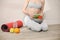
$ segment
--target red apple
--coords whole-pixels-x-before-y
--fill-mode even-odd
[[[43,17],[42,16],[38,16],[38,19],[42,19]]]

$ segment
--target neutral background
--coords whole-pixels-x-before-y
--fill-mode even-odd
[[[0,0],[0,25],[4,23],[10,22],[18,20],[23,20],[25,16],[22,11],[23,5],[25,0]],[[56,24],[60,24],[60,0],[45,0],[46,2],[45,3],[45,7],[44,11],[45,15],[45,19],[48,25]]]

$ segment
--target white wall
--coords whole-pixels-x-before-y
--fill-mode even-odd
[[[48,24],[60,24],[60,0],[46,0],[46,4],[45,8],[46,18],[45,18]]]
[[[25,0],[0,0],[0,11],[1,9],[0,14],[0,24],[1,24],[9,22],[18,20],[23,19],[24,15],[22,12],[22,9],[21,11],[24,1]]]
[[[18,20],[19,19],[23,20],[25,15],[22,13],[22,10],[23,4],[25,0],[0,0],[0,25],[4,23],[5,23]],[[45,19],[47,23],[47,24],[51,25],[49,24],[60,24],[60,20],[59,22],[60,18],[60,3],[59,5],[60,0],[46,0],[45,12],[44,10],[45,14],[45,17],[46,15]]]

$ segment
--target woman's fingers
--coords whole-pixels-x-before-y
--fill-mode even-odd
[[[33,15],[30,15],[31,20],[33,17]]]

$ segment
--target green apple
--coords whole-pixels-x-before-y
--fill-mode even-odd
[[[12,34],[14,32],[14,28],[11,28],[10,31]]]

